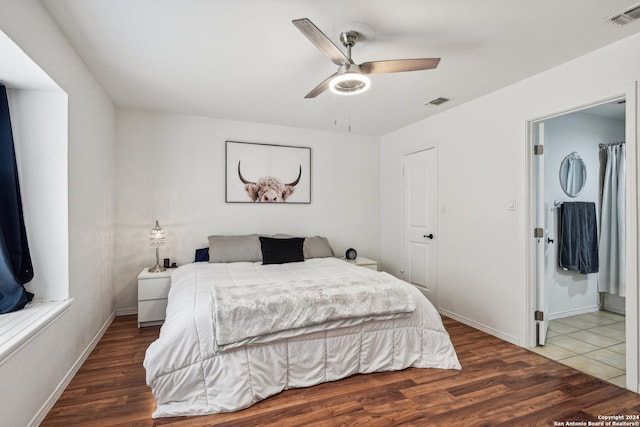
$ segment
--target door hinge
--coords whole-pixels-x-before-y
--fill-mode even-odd
[[[537,321],[543,321],[544,319],[544,315],[542,311],[535,311],[534,314],[534,319]]]
[[[534,145],[534,155],[542,155],[544,151],[543,145],[539,144],[540,145]]]
[[[544,229],[542,228],[535,228],[534,231],[534,238],[542,238],[544,235]]]

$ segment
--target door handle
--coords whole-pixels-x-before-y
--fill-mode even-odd
[[[434,236],[432,233],[428,235],[423,235],[423,239],[424,238],[432,240],[434,237]]]

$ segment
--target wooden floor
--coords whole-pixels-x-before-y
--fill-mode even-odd
[[[136,316],[123,316],[116,319],[44,421],[42,426],[141,426],[164,425],[187,426],[254,426],[261,425],[296,426],[300,425],[333,426],[384,426],[403,425],[426,426],[551,426],[583,421],[597,421],[599,415],[617,415],[634,417],[640,415],[640,396],[498,339],[450,319],[443,319],[463,367],[462,371],[412,368],[403,371],[354,376],[343,380],[308,388],[285,391],[240,412],[199,417],[151,419],[155,404],[150,390],[145,384],[145,373],[142,365],[145,349],[158,335],[159,327],[137,329]]]

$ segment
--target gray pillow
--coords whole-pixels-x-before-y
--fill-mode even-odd
[[[334,252],[329,243],[327,237],[315,236],[313,237],[306,237],[303,245],[304,259],[314,258],[335,257]]]
[[[262,252],[258,234],[253,234],[249,235],[232,236],[216,235],[208,236],[209,244],[209,262],[214,263],[247,262],[251,262],[262,261]]]

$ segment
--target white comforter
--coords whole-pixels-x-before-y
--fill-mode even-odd
[[[408,286],[416,302],[416,310],[408,316],[381,320],[369,319],[341,319],[322,324],[282,331],[245,339],[234,348],[222,352],[216,347],[211,298],[211,285],[227,287],[273,283],[335,279],[377,279],[382,274],[333,258],[325,258],[280,265],[262,265],[258,263],[196,263],[181,267],[173,273],[166,319],[158,339],[148,347],[144,361],[147,383],[152,389],[158,407],[152,417],[207,414],[240,410],[285,389],[309,386],[346,377],[354,374],[403,369],[407,367],[461,369],[450,340],[435,309],[417,289]]]

